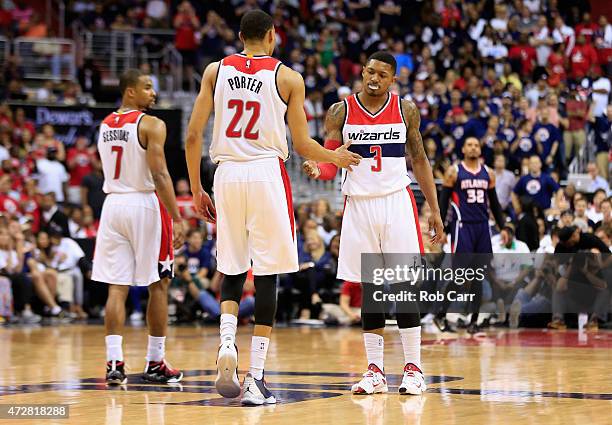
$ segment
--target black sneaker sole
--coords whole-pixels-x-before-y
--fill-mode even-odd
[[[181,381],[183,377],[182,371],[178,377],[172,377],[170,378],[153,374],[143,374],[142,377],[143,380],[150,383],[160,383],[164,384],[169,383],[177,383]]]
[[[107,385],[123,385],[127,384],[127,377],[122,378],[124,379],[118,378],[114,378],[108,379],[107,377],[106,381]]]

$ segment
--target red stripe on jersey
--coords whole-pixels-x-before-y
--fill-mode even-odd
[[[172,220],[169,214],[160,199],[158,194],[156,193],[158,200],[160,213],[161,223],[161,239],[159,255],[158,261],[162,262],[174,259],[174,251],[172,246],[173,242],[173,237]]]
[[[292,235],[292,239],[295,240],[295,228],[293,208],[292,199],[292,195],[291,186],[288,174],[285,167],[283,160],[279,158],[280,169],[286,196],[287,206]]]
[[[102,122],[112,128],[119,128],[127,124],[136,123],[141,114],[144,114],[144,112],[135,110],[125,113],[118,113],[114,112],[107,116]]]
[[[408,193],[411,200],[413,213],[416,226],[416,228],[418,239],[420,253],[423,254],[425,253],[424,248],[422,236],[420,226],[418,215],[418,211],[415,199],[413,193],[409,187],[406,187]]]
[[[403,119],[400,111],[399,102],[397,95],[391,94],[389,99],[383,109],[377,112],[374,115],[364,110],[364,107],[359,104],[355,94],[348,97],[347,99],[348,111],[346,124],[353,125],[373,125],[388,124],[403,123]]]
[[[253,75],[262,70],[268,70],[273,71],[280,61],[277,59],[269,57],[250,57],[238,55],[233,55],[223,58],[222,65],[227,66],[232,66],[238,71],[249,75]]]

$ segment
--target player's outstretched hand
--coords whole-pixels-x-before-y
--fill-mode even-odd
[[[334,164],[341,168],[345,168],[352,172],[352,165],[358,165],[362,157],[354,152],[347,151],[351,144],[351,142],[347,143],[349,144],[344,144],[335,150],[336,156]]]
[[[430,237],[430,244],[442,244],[445,238],[443,222],[439,213],[432,213],[429,218],[428,221]]]
[[[208,194],[200,186],[199,190],[193,191],[193,201],[196,213],[206,221],[212,223],[216,223],[216,210],[212,200]]]
[[[302,168],[303,170],[307,176],[311,178],[316,179],[320,176],[321,173],[316,161],[308,160],[304,162],[303,161]]]
[[[185,232],[186,234],[185,225],[183,218],[178,220],[173,220],[173,245],[174,249],[178,249],[184,245],[185,239]]]

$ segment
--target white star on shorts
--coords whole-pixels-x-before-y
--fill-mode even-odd
[[[172,260],[168,254],[166,258],[164,261],[162,261],[158,262],[162,265],[162,269],[161,271],[162,273],[167,270],[167,271],[171,271],[171,267],[173,263],[173,258]]]

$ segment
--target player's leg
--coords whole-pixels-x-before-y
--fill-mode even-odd
[[[387,225],[381,239],[381,246],[384,253],[391,253],[412,254],[424,255],[424,250],[418,216],[417,206],[412,192],[410,188],[385,196],[385,211]],[[420,317],[418,301],[396,302],[396,315],[404,356],[404,366],[402,382],[399,387],[400,394],[422,394],[426,389],[421,363],[421,332]],[[413,282],[401,282],[392,284],[393,292],[404,291],[413,293],[416,289]]]
[[[109,284],[108,296],[105,308],[106,350],[107,369],[106,380],[108,384],[123,384],[127,382],[124,366],[125,366],[122,349],[122,336],[125,319],[125,303],[134,275],[135,254],[123,233],[124,222],[123,209],[113,204],[112,194],[107,200],[103,208],[96,244],[92,273],[92,280]]]
[[[257,166],[251,171],[256,178],[250,183],[247,201],[247,218],[246,223],[248,232],[250,256],[253,262],[254,283],[256,291],[255,306],[255,325],[251,343],[250,367],[244,381],[242,403],[248,405],[271,404],[276,403],[276,399],[266,387],[263,379],[265,365],[277,304],[277,274],[289,273],[298,271],[297,250],[291,188],[288,176],[282,161],[275,160],[262,166]]]
[[[337,278],[344,280],[356,282],[363,282],[362,275],[362,254],[382,254],[380,248],[380,239],[377,226],[379,222],[377,211],[378,207],[376,199],[363,199],[351,197],[346,200],[343,218],[341,236]],[[362,283],[362,306],[361,310],[362,326],[367,363],[367,369],[361,380],[352,386],[352,392],[356,394],[371,394],[384,392],[388,391],[386,378],[384,374],[384,343],[385,309],[383,303],[374,301],[374,292],[380,290],[381,286],[370,283]],[[373,261],[382,260],[382,258],[373,258]]]
[[[491,269],[490,264],[492,253],[491,232],[487,221],[482,223],[474,224],[470,225],[473,242],[473,249],[474,255],[470,256],[470,261],[468,263],[470,268],[477,268],[487,265],[486,270],[487,274]],[[483,282],[478,282],[472,281],[466,286],[474,297],[470,300],[469,310],[471,314],[470,321],[468,328],[468,332],[473,334],[479,332],[478,320],[480,308],[482,301],[483,290],[482,286]]]
[[[218,393],[224,397],[233,398],[240,394],[240,385],[237,374],[238,354],[235,342],[237,326],[238,307],[242,294],[242,289],[250,263],[246,225],[246,193],[247,183],[243,181],[244,177],[234,175],[244,169],[244,165],[232,170],[232,165],[221,164],[215,173],[214,187],[217,215],[217,270],[225,275],[221,284],[220,323],[220,343],[217,360],[218,375],[215,382]]]
[[[140,208],[132,214],[129,226],[129,239],[136,254],[135,283],[139,286],[148,286],[149,297],[146,315],[148,330],[148,340],[143,379],[148,382],[161,383],[175,383],[180,381],[183,376],[182,372],[171,367],[166,360],[165,356],[168,310],[168,288],[173,272],[174,251],[172,244],[172,221],[170,216],[159,199],[154,195],[144,195],[142,201],[146,208]]]

